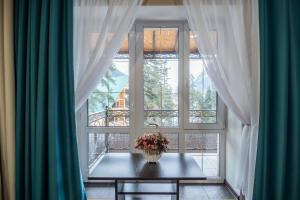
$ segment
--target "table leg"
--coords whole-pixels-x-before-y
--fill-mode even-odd
[[[174,182],[172,181],[171,183],[175,183],[175,195],[172,195],[171,200],[179,200],[180,196],[179,198],[180,194],[179,196],[179,180],[177,180]]]
[[[115,200],[118,200],[118,182],[119,181],[115,180]]]
[[[180,196],[179,191],[179,180],[177,180],[176,183],[176,192],[177,196],[176,194],[177,200],[179,200]]]

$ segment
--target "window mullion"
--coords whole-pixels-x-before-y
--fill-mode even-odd
[[[143,80],[144,82],[143,73],[143,42],[144,38],[143,33],[143,25],[141,24],[137,24],[136,26],[136,30],[135,35],[136,33],[135,42],[135,90],[134,105],[135,105],[134,109],[135,117],[134,131],[133,131],[132,135],[134,139],[143,133],[143,128],[144,122],[143,123],[144,116],[144,112],[143,114],[144,108],[144,102],[143,91],[144,85]],[[135,151],[134,148],[133,151]]]
[[[83,105],[76,114],[77,114],[76,119],[77,124],[76,125],[77,136],[78,146],[79,158],[81,170],[84,181],[87,181],[88,173],[89,175],[88,159],[89,151],[88,153],[89,143],[88,141],[89,137],[89,133],[87,129],[88,122],[87,109],[87,102],[83,104]]]
[[[183,92],[184,105],[183,106],[183,128],[186,129],[189,127],[189,111],[188,113],[189,107],[189,66],[189,28],[187,23],[185,23],[184,26],[184,44],[183,50],[184,48],[184,54],[183,79],[183,86],[185,89]]]
[[[130,106],[129,104],[130,110],[130,132],[129,130],[130,138],[130,151],[132,152],[134,149],[134,143],[136,135],[135,125],[137,122],[137,118],[135,114],[136,112],[136,108],[135,104],[136,100],[136,83],[135,85],[136,79],[136,52],[136,44],[137,46],[136,39],[136,34],[137,36],[136,29],[136,25],[134,25],[129,34],[129,44],[128,42],[129,48],[129,63],[130,61],[129,70],[130,76],[129,80],[130,90]]]
[[[187,40],[185,28],[185,24],[181,24],[179,28],[179,77],[179,84],[178,82],[179,88],[179,97],[178,95],[179,101],[179,108],[178,106],[179,112],[179,128],[178,137],[179,151],[180,153],[184,153],[185,146],[184,145],[185,141],[184,140],[184,116],[185,118],[184,111],[185,104],[184,102],[186,101],[184,93],[185,89],[185,77],[184,73],[185,65],[186,50],[185,45],[187,42]]]

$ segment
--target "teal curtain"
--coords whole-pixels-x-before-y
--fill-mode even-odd
[[[16,82],[16,200],[77,200],[86,199],[80,173],[75,126],[75,115],[73,71],[73,0],[15,0],[14,15]]]
[[[300,0],[260,0],[259,4],[260,14],[261,69],[261,85],[260,126],[258,142],[256,170],[253,200],[300,200]]]

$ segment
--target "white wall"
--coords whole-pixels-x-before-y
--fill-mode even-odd
[[[234,114],[234,113],[229,110],[228,109],[227,116],[227,125],[226,146],[226,176],[225,176],[227,181],[233,188],[236,192],[239,195],[239,191],[235,188],[234,189],[235,183],[237,170],[238,158],[240,154],[241,146],[241,137],[242,125],[241,123]]]

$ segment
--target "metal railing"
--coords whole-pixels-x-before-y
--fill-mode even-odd
[[[106,110],[101,112],[95,113],[88,116],[88,122],[89,126],[102,126],[106,127],[111,126],[129,126],[129,120],[130,112],[129,110],[121,109],[110,109],[107,107],[106,106]]]
[[[90,114],[88,117],[88,122],[89,126],[111,127],[118,126],[130,126],[130,110],[118,109],[114,109],[106,108],[106,110],[101,112]],[[164,126],[162,120],[166,121],[167,126],[176,126],[178,122],[179,112],[178,110],[162,109],[163,110],[155,109],[157,110],[151,109],[144,109],[145,124],[154,123],[159,123],[160,126]],[[199,123],[199,119],[210,118],[216,118],[218,112],[214,109],[204,109],[200,110],[189,110],[190,120],[192,122],[194,121]],[[159,120],[160,118],[160,122],[154,121],[154,119]]]
[[[129,145],[130,143],[129,138],[129,134],[127,133],[89,133],[89,166],[93,165],[100,156],[108,152],[116,152],[114,151],[120,152],[125,151],[129,151]]]

